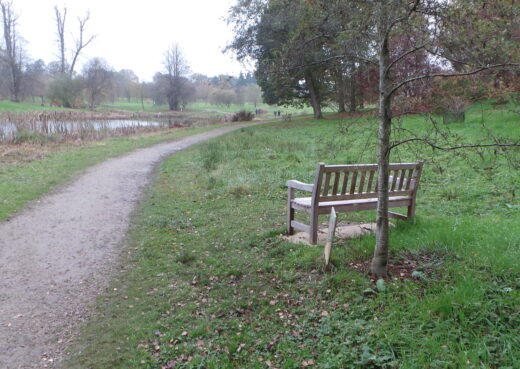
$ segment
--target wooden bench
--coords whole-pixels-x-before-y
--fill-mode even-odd
[[[318,222],[318,215],[329,214],[333,206],[337,212],[350,212],[377,209],[377,168],[377,164],[359,165],[326,165],[319,162],[315,174],[314,184],[309,184],[294,180],[290,180],[285,184],[288,188],[288,234],[293,234],[295,229],[309,233],[311,244],[317,244]],[[389,217],[401,219],[409,219],[415,215],[416,198],[423,162],[422,161],[415,163],[400,163],[390,164],[389,191],[389,207],[408,207],[406,215],[390,212]],[[295,210],[304,211],[310,215],[310,226],[294,220]],[[295,197],[295,190],[310,192],[312,197]]]

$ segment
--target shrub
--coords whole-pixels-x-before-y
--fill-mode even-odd
[[[254,115],[252,112],[248,112],[248,111],[243,110],[234,114],[231,118],[231,122],[248,121],[252,121],[254,117]]]

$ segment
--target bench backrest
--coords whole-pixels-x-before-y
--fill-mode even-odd
[[[326,165],[320,162],[317,167],[316,171],[313,195],[313,200],[318,202],[372,198],[377,197],[378,189],[377,180],[378,168],[377,164],[353,165]],[[415,163],[396,163],[390,164],[389,191],[389,196],[414,196],[421,173],[423,162]]]

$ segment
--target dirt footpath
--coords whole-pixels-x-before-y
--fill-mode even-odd
[[[239,129],[243,125],[235,125],[192,136],[181,140],[138,150],[117,158],[110,159],[89,169],[69,185],[33,203],[24,211],[10,220],[0,224],[0,368],[6,369],[58,367],[68,343],[77,327],[88,317],[89,308],[106,286],[113,269],[116,265],[129,224],[129,219],[151,177],[154,167],[164,158],[193,144]]]

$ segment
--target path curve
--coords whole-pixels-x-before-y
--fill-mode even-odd
[[[163,158],[189,146],[230,132],[252,124],[221,128],[175,141],[137,150],[119,157],[110,159],[87,170],[69,185],[30,204],[27,209],[8,221],[0,223],[0,369],[52,368],[57,366],[74,329],[87,317],[88,309],[106,285],[108,278],[112,273],[110,269],[115,265],[130,222],[130,216],[139,201],[155,167]]]

